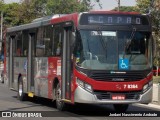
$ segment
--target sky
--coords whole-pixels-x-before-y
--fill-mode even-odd
[[[110,10],[118,6],[118,2],[117,1],[119,0],[100,0],[100,2],[102,5],[102,9],[101,10]],[[123,6],[135,6],[136,4],[136,0],[120,0],[120,5]],[[92,4],[95,4],[93,10],[100,10],[100,8],[101,7],[97,6],[99,5],[94,2],[96,0],[91,0],[93,1]],[[18,2],[21,0],[4,0],[6,3]]]
[[[100,2],[102,5],[102,10],[110,10],[118,6],[118,2],[117,1],[119,0],[100,0]],[[135,6],[136,4],[136,0],[120,0],[120,5],[123,6]],[[92,4],[95,4],[94,9],[95,10],[100,10],[100,8],[97,3],[96,5],[95,2]],[[94,1],[96,0],[92,0]]]
[[[21,0],[4,0],[5,3],[10,3],[15,2],[19,2]]]
[[[4,0],[5,3],[10,3],[15,2],[19,2],[21,0]]]

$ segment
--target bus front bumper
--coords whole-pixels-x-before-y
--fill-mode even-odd
[[[75,97],[74,96],[75,100],[74,98],[75,101],[73,102],[77,103],[81,103],[94,104],[125,104],[140,103],[147,104],[151,102],[152,100],[152,89],[153,89],[152,87],[148,89],[145,93],[141,94],[140,93],[139,99],[132,99],[120,100],[104,99],[98,99],[96,95],[87,91],[82,88],[78,86],[76,90],[75,91],[75,95],[74,93]]]

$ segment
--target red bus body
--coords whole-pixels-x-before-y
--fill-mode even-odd
[[[93,11],[79,14],[77,13],[66,15],[53,16],[45,21],[41,20],[39,24],[36,20],[30,24],[9,28],[7,34],[7,39],[5,55],[5,73],[5,80],[8,81],[10,88],[17,90],[20,94],[21,86],[18,81],[22,80],[23,86],[23,92],[28,94],[47,98],[57,100],[55,91],[58,83],[61,85],[61,100],[65,103],[72,103],[70,104],[79,103],[104,104],[114,104],[149,103],[152,99],[152,71],[152,62],[147,62],[141,65],[137,61],[141,61],[138,59],[143,59],[143,55],[147,54],[146,61],[150,61],[152,53],[151,49],[148,44],[153,43],[149,36],[151,33],[151,24],[144,22],[144,26],[139,22],[141,15],[137,13],[127,12],[101,11]],[[98,61],[100,58],[97,54],[94,59],[90,60],[93,56],[90,50],[88,53],[89,59],[82,61],[79,65],[79,59],[70,51],[75,51],[67,47],[72,47],[72,40],[67,43],[67,41],[71,39],[71,36],[74,36],[73,44],[75,45],[77,39],[84,41],[83,35],[88,35],[84,32],[90,32],[91,37],[99,39],[100,34],[96,31],[101,31],[104,38],[99,40],[104,40],[110,38],[116,39],[117,41],[116,62],[110,64],[103,62],[100,65]],[[123,33],[125,30],[125,34],[135,34],[133,29],[140,32],[136,35],[142,37],[144,34],[144,39],[149,39],[144,49],[148,52],[130,51],[128,54],[125,50],[126,55],[121,58],[122,54],[120,52],[120,43],[117,38],[122,39]],[[45,37],[44,44],[46,45],[38,48],[41,44],[32,41],[38,41],[39,33],[43,36],[52,36],[47,33],[52,31],[53,33],[53,41],[57,37],[60,39],[58,41],[61,45],[61,55],[55,55],[52,53],[48,52],[48,57],[46,50],[48,50],[47,45],[52,47],[51,42],[52,37]],[[25,41],[31,41],[28,44],[28,51],[26,56],[24,47],[20,47],[23,55],[18,56],[18,54],[14,55],[14,49],[19,45],[16,41],[20,40]],[[127,61],[131,60],[133,63],[129,62],[125,62],[126,65],[131,67],[125,69],[118,64],[123,64],[123,59]],[[137,22],[129,26],[132,16],[140,16],[140,18],[136,18],[133,22]],[[58,28],[63,33],[56,36],[59,32],[55,32]],[[41,50],[44,51],[46,56],[40,55],[36,52],[42,53]],[[94,19],[94,15],[101,16]],[[75,38],[79,35],[81,35],[81,38]],[[106,17],[100,17],[104,15],[109,15]],[[121,18],[121,16],[131,16],[127,17]],[[59,46],[54,42],[55,47]],[[109,56],[107,53],[106,62]],[[144,16],[148,19],[143,19],[149,21],[148,17]],[[47,26],[50,26],[49,31],[48,30]],[[31,50],[35,51],[33,55]],[[88,22],[86,24],[85,17]],[[44,30],[48,31],[44,34]],[[93,61],[93,65],[89,66]],[[107,67],[105,71],[105,66],[111,66]],[[139,57],[136,61],[137,55]],[[87,17],[92,14],[93,16]],[[43,33],[37,30],[43,31]],[[19,35],[21,37],[15,37]],[[109,43],[105,45],[108,46]],[[33,48],[31,47],[33,43]],[[80,33],[78,33],[80,29]],[[16,43],[15,47],[13,47]],[[84,49],[84,45],[82,49]],[[98,43],[97,48],[98,50]]]

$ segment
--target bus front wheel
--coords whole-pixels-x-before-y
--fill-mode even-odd
[[[116,112],[126,112],[129,106],[129,104],[115,104],[113,105]]]
[[[63,100],[62,102],[61,95],[61,90],[59,82],[56,87],[55,93],[56,99],[56,106],[58,110],[63,111],[66,109],[66,104],[65,104]]]

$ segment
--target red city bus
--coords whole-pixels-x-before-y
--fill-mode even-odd
[[[5,54],[6,58],[5,67],[5,80],[9,82],[9,87],[17,91],[19,100],[23,100],[27,97],[31,97],[38,96],[50,99],[55,100],[58,109],[62,111],[67,103],[75,104],[75,103],[98,104],[113,104],[115,109],[119,111],[126,111],[129,105],[133,103],[142,103],[147,104],[151,102],[152,98],[152,41],[153,43],[152,37],[151,24],[148,16],[133,12],[96,11],[90,12],[76,13],[64,15],[55,15],[34,20],[32,23],[27,24],[10,28],[7,29],[6,49]]]

